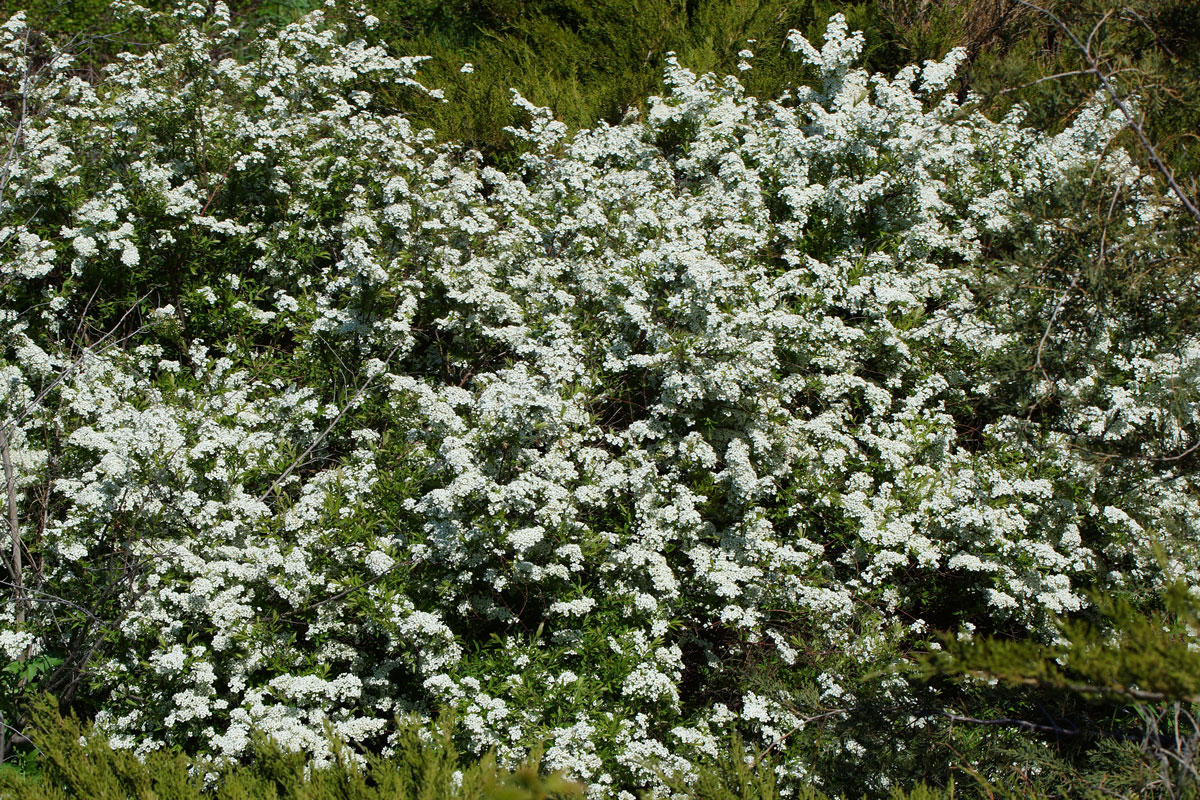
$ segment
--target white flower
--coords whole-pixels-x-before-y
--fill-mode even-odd
[[[665,768],[689,774],[734,723],[780,756],[780,779],[816,781],[786,750],[802,739],[806,704],[852,708],[860,678],[929,634],[919,620],[944,617],[923,582],[948,570],[961,585],[959,615],[1040,639],[1054,634],[1053,616],[1082,608],[1079,585],[1135,591],[1176,578],[1200,583],[1196,485],[1171,457],[1194,443],[1200,340],[1185,324],[1153,328],[1171,303],[1152,303],[1130,317],[1115,300],[1078,318],[1071,276],[1048,271],[1036,288],[991,273],[1079,253],[1078,193],[1119,197],[1105,240],[1126,259],[1169,260],[1178,237],[1171,208],[1114,139],[1123,124],[1098,103],[1055,136],[979,116],[947,92],[963,54],[880,77],[853,66],[866,40],[834,16],[819,48],[793,31],[788,40],[819,78],[778,100],[750,97],[736,76],[696,75],[669,57],[666,95],[647,99],[644,114],[575,132],[515,92],[512,101],[529,116],[510,169],[457,144],[440,144],[378,98],[416,88],[421,58],[394,58],[365,40],[348,41],[320,10],[263,37],[255,56],[212,60],[230,49],[224,11],[189,5],[171,45],[114,61],[100,89],[50,67],[23,129],[0,216],[8,362],[0,368],[0,391],[19,505],[40,536],[39,591],[61,597],[117,596],[127,607],[95,667],[96,698],[144,696],[147,706],[99,714],[114,741],[145,751],[178,744],[240,758],[255,727],[322,764],[332,759],[327,729],[364,747],[392,737],[394,715],[442,707],[455,713],[463,743],[513,765],[544,738],[547,763],[589,781],[595,796],[658,791]],[[100,254],[128,272],[180,267],[109,336],[117,295],[90,295]],[[733,712],[693,677],[743,662],[782,668],[811,656],[815,687],[730,681]],[[141,585],[79,589],[80,571],[117,545],[150,568]],[[34,602],[22,626],[0,627],[0,646],[12,658],[57,636],[63,609]],[[224,179],[207,173],[161,125],[183,103],[202,125],[205,154],[233,154]],[[1053,317],[1041,370],[1029,382],[1011,382],[1012,357]],[[21,91],[21,22],[0,27],[0,82]],[[1195,294],[1190,281],[1164,269],[1155,297]],[[908,688],[888,682],[889,703],[913,705]],[[1099,451],[1141,454],[1096,465]]]
[[[99,251],[95,240],[89,236],[77,236],[72,241],[72,245],[78,254],[84,258],[96,255]]]
[[[15,631],[3,628],[0,632],[0,649],[10,662],[26,658],[30,655],[36,655],[38,650],[35,645],[36,638],[30,631]]]
[[[392,569],[396,562],[391,557],[381,550],[374,550],[367,554],[365,558],[365,563],[368,569],[375,575],[381,575]]]
[[[596,602],[593,598],[585,597],[569,601],[561,601],[553,603],[549,608],[549,613],[565,616],[584,616],[596,606]]]

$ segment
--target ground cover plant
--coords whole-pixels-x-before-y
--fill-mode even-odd
[[[620,122],[573,131],[515,91],[512,158],[501,163],[413,124],[404,98],[444,99],[420,81],[421,58],[393,55],[366,36],[381,23],[367,12],[317,11],[247,44],[224,6],[192,4],[167,13],[117,6],[168,40],[119,58],[93,83],[16,15],[0,27],[0,82],[7,147],[0,168],[3,453],[10,548],[0,644],[12,665],[1,685],[5,725],[24,730],[26,699],[46,689],[91,718],[116,749],[248,759],[258,731],[325,768],[347,753],[395,754],[410,718],[454,712],[458,747],[513,768],[540,744],[546,769],[563,771],[603,798],[687,783],[739,733],[760,749],[782,791],[871,792],[947,780],[956,765],[981,779],[1052,793],[1060,766],[1027,728],[979,725],[983,710],[1031,714],[1047,702],[977,676],[929,681],[905,672],[952,637],[994,637],[1048,647],[1063,639],[1062,616],[1094,616],[1095,597],[1111,593],[1144,610],[1178,582],[1196,586],[1199,343],[1195,321],[1194,222],[1179,199],[1118,142],[1128,120],[1101,91],[1057,133],[1024,126],[1020,109],[990,120],[954,82],[965,51],[882,75],[856,67],[866,38],[835,15],[816,44],[796,31],[785,38],[797,83],[779,96],[751,96],[739,78],[698,74],[666,55],[666,92]],[[1139,752],[1083,748],[1062,758],[1138,760]],[[1078,720],[1102,715],[1070,695],[1053,708]],[[1133,710],[1106,708],[1109,730],[1128,726]],[[752,76],[757,56],[747,42],[736,72]]]

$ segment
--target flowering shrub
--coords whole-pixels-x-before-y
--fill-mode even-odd
[[[223,56],[233,35],[221,6],[212,18],[197,4],[179,10],[175,40],[120,62],[94,87],[70,75],[67,56],[31,53],[20,14],[0,28],[9,145],[0,198],[4,334],[2,403],[21,537],[33,558],[3,609],[9,658],[44,653],[64,660],[48,685],[93,707],[114,744],[145,752],[166,746],[235,757],[246,753],[255,727],[328,763],[327,726],[342,739],[387,752],[396,714],[455,709],[464,746],[514,764],[545,741],[544,764],[586,781],[596,796],[625,796],[720,750],[734,724],[777,753],[783,780],[828,780],[833,763],[880,789],[895,778],[880,756],[906,750],[894,732],[930,718],[927,690],[871,677],[960,624],[1044,638],[1055,616],[1086,607],[1086,589],[1135,593],[1200,576],[1193,460],[1199,433],[1200,337],[1177,322],[1194,280],[1164,273],[1158,295],[1079,302],[1096,268],[1151,269],[1178,247],[1173,209],[1114,140],[1122,124],[1098,99],[1056,136],[1021,127],[1019,114],[991,122],[946,91],[962,53],[887,77],[853,68],[864,40],[834,16],[820,49],[795,33],[790,45],[822,78],[773,101],[747,96],[736,77],[697,76],[670,60],[670,95],[652,99],[645,117],[568,135],[549,113],[513,95],[529,116],[519,166],[505,173],[456,146],[436,146],[386,101],[396,91],[433,94],[415,79],[420,62],[344,36],[317,12],[271,36],[243,64]],[[897,726],[863,725],[832,741],[803,735],[812,719],[846,718],[868,700],[882,703]]]

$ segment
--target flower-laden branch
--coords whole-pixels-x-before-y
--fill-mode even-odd
[[[132,340],[157,323],[141,324],[131,332],[109,341],[123,326],[125,321],[158,287],[154,287],[145,293],[126,309],[117,322],[92,345],[83,348],[82,352],[68,365],[63,369],[28,402],[0,425],[0,431],[17,428],[30,416],[53,391],[66,381],[90,358],[96,358]]]

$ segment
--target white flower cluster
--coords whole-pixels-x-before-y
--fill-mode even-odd
[[[23,509],[41,508],[41,592],[93,604],[111,623],[90,667],[110,701],[100,720],[119,742],[169,743],[237,757],[256,724],[288,746],[331,758],[323,726],[354,742],[384,743],[396,713],[456,706],[471,744],[513,760],[544,738],[547,766],[568,768],[602,797],[713,752],[736,716],[770,743],[798,726],[805,692],[768,691],[727,672],[772,658],[784,671],[809,669],[822,703],[846,703],[857,669],[925,635],[912,618],[1006,622],[1040,635],[1054,615],[1083,607],[1081,588],[1200,577],[1200,494],[1178,454],[1194,448],[1200,424],[1200,336],[1146,337],[1144,320],[1109,314],[1087,329],[1054,330],[1063,293],[1017,285],[984,295],[988,275],[1030,252],[1066,247],[1074,206],[1047,217],[1045,198],[1098,184],[1122,193],[1121,218],[1098,247],[1121,248],[1170,220],[1171,211],[1112,140],[1121,126],[1098,102],[1056,137],[969,113],[944,90],[963,54],[886,78],[853,68],[864,39],[834,17],[821,50],[794,33],[790,42],[824,81],[771,102],[747,96],[737,78],[698,77],[671,59],[669,96],[651,99],[646,118],[574,133],[517,95],[532,117],[519,166],[507,174],[452,146],[434,146],[376,93],[426,90],[414,79],[419,63],[343,37],[316,12],[268,39],[246,64],[210,58],[227,32],[218,21],[113,67],[99,88],[53,71],[29,84],[30,116],[0,201],[0,311],[7,319],[0,412],[11,438]],[[88,298],[127,280],[133,299],[171,287],[127,347],[83,346],[67,316],[100,313]],[[9,656],[36,639],[48,654],[68,648],[51,606],[34,605],[25,630],[0,629]],[[0,29],[0,83],[31,69],[14,48],[24,26],[19,16]],[[1042,343],[1088,341],[1086,368],[1058,367]],[[1010,385],[1003,366],[1024,352],[1046,380]],[[846,660],[806,665],[808,652],[836,652]],[[1103,446],[1128,458],[1096,459]]]

